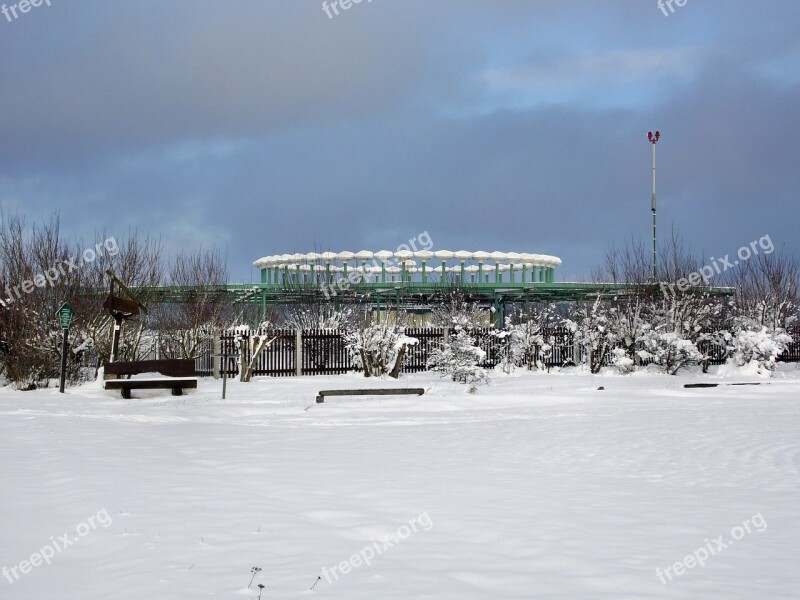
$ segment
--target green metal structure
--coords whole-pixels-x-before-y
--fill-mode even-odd
[[[403,310],[425,313],[457,291],[466,300],[493,312],[496,325],[503,326],[507,306],[513,304],[531,304],[539,302],[586,302],[599,298],[613,299],[641,293],[654,294],[675,293],[667,284],[651,283],[635,285],[620,283],[571,283],[555,281],[555,269],[562,261],[555,256],[509,252],[487,252],[408,250],[370,252],[356,252],[289,254],[264,257],[253,263],[262,273],[258,284],[238,284],[213,287],[165,287],[148,289],[147,294],[151,301],[169,303],[186,302],[201,295],[221,294],[225,303],[259,305],[262,318],[270,306],[299,304],[369,305],[374,311]],[[725,297],[733,294],[733,288],[693,288],[712,296]]]
[[[531,304],[539,302],[593,301],[598,297],[606,299],[622,298],[636,294],[666,294],[662,284],[585,283],[555,282],[478,283],[474,282],[418,282],[410,281],[388,282],[367,282],[363,281],[332,289],[326,284],[303,283],[291,284],[278,283],[240,284],[201,288],[172,286],[147,289],[147,296],[156,302],[181,303],[199,294],[220,293],[231,303],[248,303],[260,306],[263,315],[269,306],[278,305],[331,303],[337,305],[371,305],[374,310],[409,310],[425,312],[457,291],[469,302],[475,302],[486,309],[494,309],[496,323],[500,325],[504,322],[506,306],[510,304]],[[715,288],[696,288],[713,297],[727,297],[734,293],[734,288],[719,287]]]
[[[259,305],[262,317],[270,306],[300,304],[369,305],[375,311],[392,310],[428,311],[457,291],[466,300],[493,311],[497,325],[503,326],[507,305],[543,302],[588,301],[598,298],[617,298],[635,294],[671,293],[667,284],[579,283],[555,282],[555,268],[562,263],[556,256],[510,252],[428,251],[414,248],[395,251],[289,254],[264,257],[253,264],[261,274],[259,284],[237,284],[209,288],[175,287],[152,288],[146,291],[155,302],[186,302],[200,294],[220,293],[229,303]],[[730,296],[734,290],[730,288],[702,288],[703,292],[713,296]]]

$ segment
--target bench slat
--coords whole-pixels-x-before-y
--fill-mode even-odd
[[[172,395],[178,396],[182,395],[184,388],[197,389],[197,379],[183,379],[172,378],[168,379],[147,379],[109,380],[105,381],[105,390],[117,389],[121,390],[121,394],[124,399],[131,399],[131,389],[172,389]]]
[[[197,388],[197,379],[142,379],[140,380],[132,379],[130,380],[110,380],[105,382],[105,389],[117,389],[128,388],[132,389],[163,388],[170,388],[178,386],[185,388]]]
[[[105,375],[132,375],[153,372],[157,372],[167,376],[178,377],[190,377],[195,375],[195,363],[194,359],[171,359],[165,360],[126,361],[122,362],[105,363],[104,368]]]
[[[358,395],[373,396],[404,395],[424,395],[426,389],[422,388],[376,388],[374,389],[336,390],[325,390],[318,392],[316,399],[316,403],[324,403],[324,396],[354,396]]]

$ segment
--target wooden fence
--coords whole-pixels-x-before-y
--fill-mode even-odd
[[[345,344],[343,332],[327,330],[305,330],[301,331],[281,329],[257,332],[270,338],[276,338],[260,356],[254,370],[254,375],[280,377],[303,375],[324,375],[341,374],[358,370]],[[407,329],[406,334],[419,340],[418,345],[409,349],[403,368],[405,373],[425,371],[430,352],[453,332],[435,328]],[[544,337],[552,346],[552,351],[543,363],[547,368],[579,363],[581,350],[575,346],[572,333],[565,326],[546,330]],[[213,371],[212,355],[218,353],[238,356],[239,348],[236,334],[226,333],[219,337],[216,343],[207,343],[205,350],[197,360],[198,375],[211,375]],[[497,330],[482,329],[475,332],[477,343],[486,353],[482,366],[486,368],[494,368],[501,360],[502,340],[491,334]],[[789,332],[794,341],[779,359],[784,362],[800,362],[800,327]],[[700,345],[700,350],[710,357],[709,364],[722,364],[725,359],[724,349],[703,341]],[[221,359],[220,369],[225,369],[228,376],[236,376],[238,372],[238,358]],[[243,334],[239,339],[247,346],[248,336]],[[245,350],[245,360],[250,361],[250,352]],[[606,356],[606,365],[611,357]]]

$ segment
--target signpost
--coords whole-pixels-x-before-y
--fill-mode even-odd
[[[68,347],[68,337],[69,329],[73,320],[74,312],[73,308],[67,303],[63,303],[57,312],[57,316],[59,320],[63,333],[61,357],[60,383],[59,393],[65,393],[66,366]]]
[[[222,400],[226,400],[226,388],[228,361],[231,358],[237,357],[239,354],[230,354],[222,352],[222,353],[212,355],[220,358],[221,367],[223,384],[222,391]]]
[[[110,293],[103,306],[106,308],[114,319],[114,327],[112,335],[112,345],[111,354],[109,362],[116,362],[118,357],[119,343],[123,320],[138,315],[140,310],[147,312],[145,305],[140,302],[135,295],[110,269],[105,272],[110,278]],[[114,295],[114,291],[115,283],[122,292],[128,296],[128,299],[120,297]]]

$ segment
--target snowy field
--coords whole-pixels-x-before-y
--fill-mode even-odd
[[[590,376],[573,372],[497,377],[474,393],[427,373],[394,381],[370,381],[356,375],[256,380],[249,384],[229,382],[227,401],[220,400],[221,381],[201,380],[200,389],[180,398],[161,392],[134,391],[135,400],[125,400],[92,384],[61,395],[54,390],[23,393],[0,389],[0,568],[0,599],[19,600],[257,598],[262,583],[264,598],[399,599],[613,599],[800,598],[800,370],[786,365],[766,386],[685,390],[684,382],[754,380],[747,376]],[[330,399],[323,405],[313,403],[319,389],[403,385],[426,387],[425,397]]]

